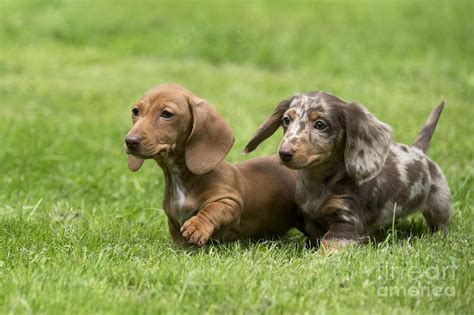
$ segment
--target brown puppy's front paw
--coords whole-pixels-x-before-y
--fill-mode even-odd
[[[208,241],[211,236],[213,232],[213,227],[209,224],[197,216],[194,216],[185,222],[181,228],[180,231],[182,235],[187,241],[189,244],[193,244],[198,246],[202,246]]]

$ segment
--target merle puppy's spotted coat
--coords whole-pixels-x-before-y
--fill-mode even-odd
[[[335,246],[361,241],[362,237],[369,236],[382,226],[390,224],[394,218],[400,218],[412,213],[416,208],[420,210],[433,231],[441,230],[447,233],[451,209],[451,196],[445,177],[438,166],[426,156],[426,152],[443,107],[443,102],[434,109],[414,144],[409,146],[392,142],[391,128],[378,120],[363,107],[355,103],[347,103],[335,96],[324,92],[315,92],[295,96],[280,102],[274,112],[258,130],[245,149],[246,152],[251,152],[263,141],[274,133],[282,123],[285,133],[279,151],[282,162],[291,169],[300,169],[296,192],[296,201],[305,213],[306,231],[312,242]]]

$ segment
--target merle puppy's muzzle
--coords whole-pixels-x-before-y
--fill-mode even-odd
[[[292,159],[295,151],[292,149],[281,146],[279,150],[279,156],[281,160],[285,163],[290,162]]]

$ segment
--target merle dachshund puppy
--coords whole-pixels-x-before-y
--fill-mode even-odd
[[[371,235],[380,228],[419,209],[433,231],[441,230],[447,233],[451,210],[451,197],[447,182],[441,170],[426,154],[435,128],[443,108],[443,102],[434,109],[413,145],[409,146],[392,142],[391,127],[381,122],[360,105],[356,103],[348,103],[335,96],[325,92],[314,92],[294,96],[279,103],[273,113],[259,129],[244,150],[250,152],[283,125],[284,137],[279,149],[280,158],[287,167],[300,170],[296,191],[296,201],[303,211],[305,216],[306,231],[309,235],[311,243],[322,244],[324,248],[334,249],[352,243],[357,243]]]

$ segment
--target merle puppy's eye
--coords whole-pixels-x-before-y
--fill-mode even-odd
[[[290,125],[291,121],[289,117],[288,116],[284,116],[282,119],[282,123],[284,127],[288,127]]]
[[[137,116],[139,115],[139,109],[136,107],[135,106],[132,110],[132,115],[136,117]]]
[[[319,120],[317,121],[316,122],[314,126],[315,129],[320,130],[324,130],[328,127],[327,126],[323,121]]]
[[[167,110],[163,110],[161,113],[160,117],[166,120],[169,120],[173,118],[174,116],[174,114]]]

